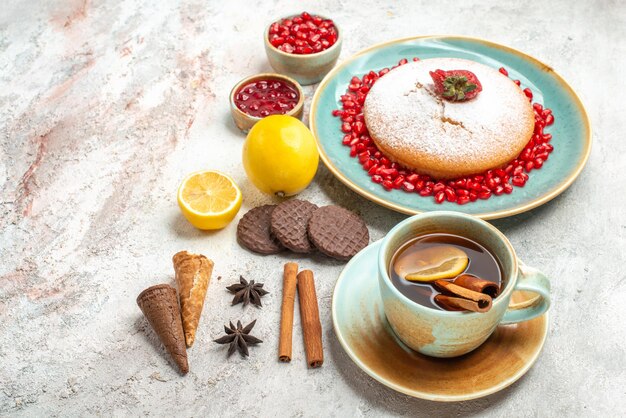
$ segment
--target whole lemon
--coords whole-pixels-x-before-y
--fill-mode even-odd
[[[243,165],[249,179],[258,188],[265,193],[282,197],[294,195],[300,192],[308,186],[316,173],[319,161],[319,156],[315,140],[309,129],[299,120],[293,117],[285,115],[272,115],[262,119],[254,125],[248,134],[243,149]]]

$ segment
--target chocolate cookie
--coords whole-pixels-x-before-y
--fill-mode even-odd
[[[275,254],[281,252],[284,248],[282,245],[271,232],[270,221],[272,213],[277,205],[264,205],[252,209],[245,214],[238,223],[237,230],[237,239],[240,244],[251,251],[263,254]]]
[[[271,218],[271,228],[272,232],[281,243],[285,247],[297,253],[311,253],[315,248],[309,240],[307,232],[308,223],[313,213],[319,207],[307,201],[292,199],[279,204],[273,212]]]
[[[369,244],[369,233],[366,225],[362,219],[354,213],[344,208],[337,206],[331,205],[322,207],[314,211],[308,224],[308,236],[312,243],[323,253],[334,258],[341,260],[348,260]]]

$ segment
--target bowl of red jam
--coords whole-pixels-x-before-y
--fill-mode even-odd
[[[335,65],[341,51],[342,35],[338,26],[333,20],[319,15],[302,12],[301,14],[288,16],[274,21],[265,29],[264,38],[266,53],[271,66],[278,72],[293,78],[303,85],[317,84]]]
[[[233,88],[230,95],[231,112],[234,122],[241,131],[246,132],[259,120],[269,115],[282,114],[302,119],[303,112],[304,94],[298,82],[290,77],[278,74],[265,73],[248,77],[237,83]]]

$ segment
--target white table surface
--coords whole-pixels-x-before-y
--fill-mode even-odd
[[[626,414],[626,256],[626,125],[625,108],[626,4],[618,1],[399,1],[395,2],[334,0],[293,2],[232,1],[8,0],[0,8],[0,416],[178,415],[243,416],[617,416]],[[346,33],[341,59],[377,42],[413,35],[450,33],[481,37],[520,49],[551,65],[571,83],[587,107],[594,128],[594,146],[588,165],[574,185],[560,197],[537,210],[493,223],[508,235],[523,260],[544,270],[552,278],[554,302],[548,339],[541,357],[524,378],[500,393],[474,401],[446,405],[410,398],[383,387],[356,367],[341,349],[332,330],[330,307],[331,290],[343,264],[319,256],[300,259],[301,266],[315,270],[323,325],[326,360],[322,369],[306,370],[297,314],[293,362],[287,365],[276,362],[282,264],[295,256],[258,257],[240,249],[235,240],[236,221],[220,232],[198,232],[181,217],[174,194],[183,175],[194,170],[212,167],[232,174],[245,196],[240,216],[251,207],[272,201],[250,185],[239,162],[243,138],[230,119],[227,96],[233,84],[244,76],[270,70],[261,41],[264,26],[275,17],[304,9],[333,16]],[[135,297],[144,287],[161,282],[173,283],[172,254],[183,249],[206,254],[217,263],[195,344],[189,352],[191,372],[185,377],[178,375],[136,306]],[[321,166],[315,181],[301,196],[319,204],[338,203],[363,214],[374,241],[405,216],[381,208],[350,191]],[[267,342],[252,349],[250,359],[225,358],[225,347],[212,343],[226,320],[259,318],[255,333]],[[232,307],[225,287],[240,275],[265,282],[270,293],[263,309]],[[315,87],[305,88],[309,98]]]

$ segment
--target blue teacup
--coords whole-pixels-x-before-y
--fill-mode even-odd
[[[550,284],[548,278],[541,272],[522,263],[517,257],[511,244],[503,234],[489,223],[473,216],[457,212],[436,211],[416,215],[405,220],[394,227],[383,240],[378,256],[378,273],[380,289],[386,316],[392,328],[401,341],[414,350],[426,355],[437,357],[455,357],[470,352],[482,344],[500,324],[512,324],[529,320],[541,315],[547,311],[550,305]],[[498,297],[493,300],[492,308],[485,313],[438,310],[421,305],[409,299],[396,288],[390,279],[388,270],[393,256],[402,245],[413,238],[432,233],[450,233],[471,239],[483,245],[499,260],[502,268],[503,288]],[[534,292],[535,296],[522,303],[510,306],[511,296],[514,291]]]

